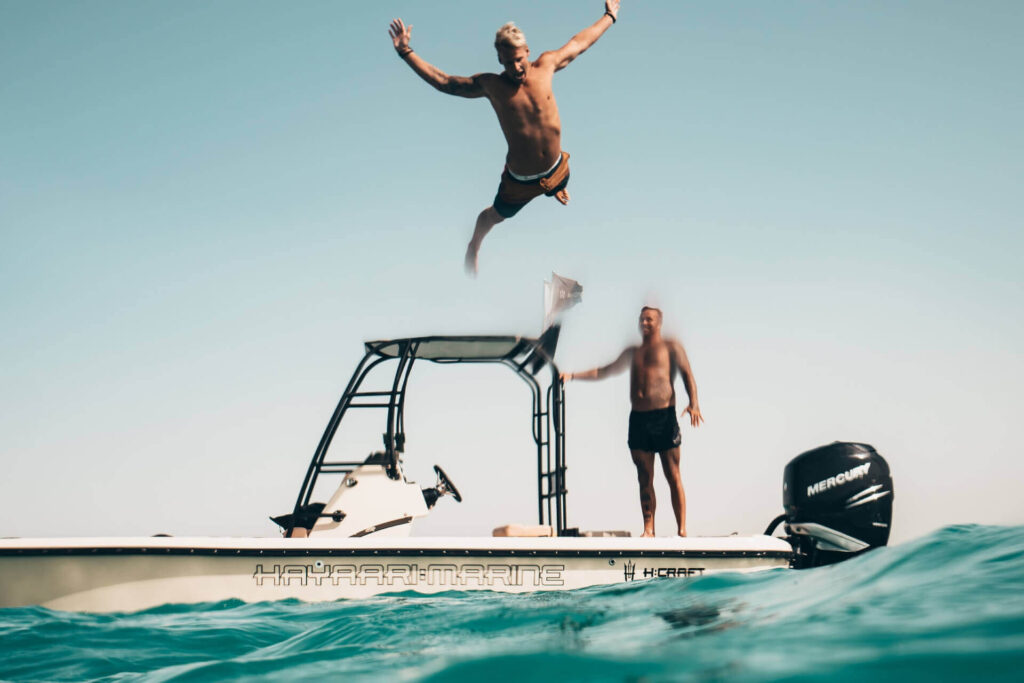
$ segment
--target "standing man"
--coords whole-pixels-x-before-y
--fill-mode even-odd
[[[560,49],[542,53],[534,62],[529,60],[530,51],[522,31],[510,21],[499,29],[495,39],[498,61],[505,68],[501,74],[481,73],[469,77],[451,76],[419,57],[409,45],[412,26],[406,27],[400,18],[393,20],[388,31],[398,55],[426,82],[441,92],[468,98],[486,97],[494,109],[508,145],[505,167],[494,202],[479,214],[465,257],[466,272],[475,277],[478,270],[478,253],[483,239],[496,224],[513,216],[532,199],[542,194],[554,197],[563,204],[568,204],[569,155],[561,150],[560,141],[561,126],[558,109],[552,90],[552,77],[592,45],[616,20],[621,0],[606,0],[604,13],[598,21],[574,36]]]
[[[632,410],[629,419],[628,445],[637,469],[644,526],[643,537],[654,537],[655,531],[654,454],[660,453],[663,470],[669,483],[673,508],[678,525],[678,536],[686,536],[685,496],[679,470],[681,435],[675,412],[676,404],[674,381],[677,371],[681,376],[690,402],[681,415],[689,414],[691,426],[698,427],[703,421],[698,402],[697,390],[686,352],[679,341],[661,337],[662,311],[645,305],[641,310],[639,325],[642,341],[640,345],[628,347],[610,364],[583,372],[561,374],[562,380],[598,380],[630,369],[630,395]]]

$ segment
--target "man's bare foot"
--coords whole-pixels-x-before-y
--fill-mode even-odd
[[[471,241],[467,248],[464,265],[466,274],[471,277],[475,278],[478,274],[478,257],[479,245],[475,244]]]
[[[678,536],[681,537],[687,537],[687,534],[685,530],[683,530],[678,532]]]
[[[655,537],[655,533],[653,531],[645,530],[644,531],[641,536],[642,537],[647,538],[651,538]]]

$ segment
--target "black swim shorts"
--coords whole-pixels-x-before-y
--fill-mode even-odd
[[[674,405],[663,409],[644,411],[631,411],[629,418],[628,445],[630,449],[661,453],[681,445],[681,435]]]

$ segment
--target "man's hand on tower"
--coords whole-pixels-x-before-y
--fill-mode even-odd
[[[409,43],[411,36],[412,24],[406,27],[401,19],[397,18],[392,21],[389,28],[389,34],[393,42],[395,50],[401,54],[411,49]]]
[[[620,0],[606,0],[605,5],[606,9],[606,13],[614,20],[612,21],[617,21],[618,14],[620,5]]]

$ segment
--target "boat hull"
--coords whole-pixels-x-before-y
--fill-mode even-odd
[[[295,599],[312,602],[365,598],[378,594],[410,591],[427,594],[449,591],[487,590],[513,593],[574,589],[654,578],[686,578],[723,571],[746,572],[790,566],[792,548],[783,540],[764,536],[685,539],[598,538],[373,539],[191,539],[187,538],[0,540],[0,607],[37,605],[53,609],[91,612],[134,611],[169,603],[197,603],[236,599],[249,602]]]

